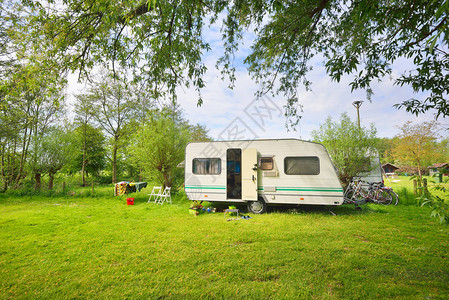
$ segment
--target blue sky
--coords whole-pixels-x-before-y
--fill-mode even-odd
[[[298,86],[300,103],[303,107],[303,113],[297,131],[288,131],[285,125],[286,119],[283,112],[286,99],[281,95],[274,97],[266,97],[256,102],[254,94],[258,87],[250,77],[243,62],[244,58],[250,53],[250,46],[254,37],[251,32],[244,34],[243,43],[235,58],[236,74],[235,86],[233,90],[228,89],[228,81],[222,81],[220,71],[215,68],[216,61],[223,52],[220,29],[220,25],[214,25],[204,32],[205,39],[210,43],[212,50],[204,55],[204,60],[208,69],[204,79],[207,86],[202,90],[203,106],[197,107],[197,93],[192,89],[178,88],[178,101],[186,116],[192,123],[199,123],[207,127],[211,136],[216,139],[289,138],[287,137],[301,138],[306,140],[310,139],[312,130],[317,129],[329,115],[336,121],[344,111],[355,121],[357,117],[356,110],[351,103],[357,100],[365,101],[360,108],[361,126],[368,127],[372,122],[377,129],[379,137],[393,137],[399,133],[399,126],[410,120],[415,123],[432,120],[435,116],[430,112],[417,117],[403,110],[394,109],[393,105],[414,97],[420,99],[424,99],[424,94],[415,95],[410,87],[394,86],[390,79],[386,78],[381,82],[372,85],[374,95],[371,102],[367,101],[365,92],[361,90],[352,93],[349,84],[351,77],[346,76],[338,83],[331,81],[319,59],[314,60],[314,69],[308,74],[308,78],[312,83],[312,91],[306,92],[302,86]],[[406,69],[411,69],[408,61],[404,59],[398,59],[393,68],[392,78],[397,78]],[[72,78],[69,93],[76,93],[83,89],[84,85],[75,84]],[[449,128],[449,119],[438,119],[445,129]],[[448,130],[440,132],[445,136],[449,136]]]
[[[206,87],[202,93],[204,104],[200,107],[196,106],[197,96],[194,91],[179,91],[178,100],[188,119],[193,122],[206,125],[210,130],[211,136],[217,139],[221,139],[224,130],[234,122],[242,123],[242,126],[251,129],[255,134],[248,132],[247,137],[270,138],[295,137],[309,140],[311,131],[318,128],[329,115],[334,119],[338,119],[342,113],[347,112],[350,117],[356,120],[357,116],[356,110],[352,103],[357,100],[365,100],[360,109],[361,126],[368,127],[372,122],[377,129],[379,137],[392,137],[400,132],[397,127],[408,121],[419,122],[433,120],[433,113],[428,113],[417,117],[403,110],[398,110],[393,107],[394,104],[415,96],[410,88],[394,86],[389,80],[373,85],[374,95],[371,102],[367,101],[364,90],[351,93],[347,78],[338,83],[332,82],[322,68],[316,68],[310,75],[313,83],[311,92],[300,91],[302,87],[298,87],[300,102],[303,106],[303,111],[297,131],[287,131],[285,124],[286,119],[283,114],[283,107],[286,103],[286,99],[281,96],[273,98],[267,97],[259,101],[255,100],[254,93],[257,87],[245,71],[237,71],[235,88],[231,90],[227,89],[227,84],[221,81],[219,71],[212,70],[206,77]],[[441,123],[449,123],[448,120],[440,120]],[[265,116],[262,123],[260,119],[261,115]]]
[[[313,69],[307,77],[312,81],[312,91],[306,91],[302,86],[298,86],[300,103],[303,107],[303,112],[297,131],[287,130],[285,125],[286,121],[283,112],[286,99],[281,95],[273,98],[269,97],[265,98],[260,102],[255,101],[254,93],[258,88],[250,77],[242,60],[248,55],[253,37],[251,33],[244,34],[243,44],[236,56],[235,64],[237,69],[235,86],[232,91],[227,88],[228,82],[221,81],[221,74],[215,67],[215,63],[223,51],[220,32],[218,26],[214,26],[205,34],[212,47],[212,51],[206,54],[205,59],[208,71],[205,77],[206,87],[202,92],[204,103],[201,107],[196,107],[197,95],[193,90],[178,89],[178,100],[186,115],[192,122],[206,125],[210,130],[210,135],[216,139],[223,139],[231,129],[240,133],[239,138],[281,138],[292,137],[310,140],[312,130],[317,129],[329,115],[335,120],[339,118],[342,113],[347,112],[350,117],[356,120],[357,116],[356,110],[352,103],[357,100],[365,101],[360,108],[361,126],[369,127],[372,122],[377,129],[379,137],[393,137],[399,133],[398,127],[407,121],[420,122],[432,120],[435,116],[430,112],[417,117],[403,110],[397,110],[393,105],[414,97],[422,100],[425,94],[415,95],[410,87],[394,86],[391,78],[386,78],[381,82],[372,84],[374,95],[371,102],[367,101],[365,91],[361,90],[352,93],[349,84],[351,76],[343,77],[339,83],[331,82],[330,78],[326,73],[321,61],[317,58],[313,63]],[[393,67],[392,78],[398,78],[406,68],[411,69],[408,61],[404,59],[398,59]],[[439,119],[440,123],[445,124],[445,128],[449,128],[449,120]],[[449,132],[441,132],[447,137]],[[262,121],[260,115],[265,115]]]

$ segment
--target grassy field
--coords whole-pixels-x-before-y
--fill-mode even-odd
[[[395,192],[399,194],[401,199],[402,204],[415,204],[416,202],[415,196],[413,190],[413,178],[409,176],[400,176],[395,179],[385,179],[385,185],[393,188]],[[446,188],[447,192],[445,193],[441,191],[436,191],[434,188],[435,185],[434,178],[427,176],[422,177],[428,180],[428,189],[431,193],[439,196],[445,198],[449,198],[449,182],[438,183]],[[444,177],[444,181],[448,178]]]
[[[125,197],[112,197],[112,188],[96,190],[96,196],[90,196],[87,189],[69,197],[15,196],[0,194],[0,298],[14,298],[259,298],[438,298],[449,299],[449,228],[438,224],[436,220],[429,217],[429,210],[414,205],[382,206],[364,205],[362,211],[357,211],[350,205],[330,208],[333,213],[322,207],[294,209],[273,209],[266,215],[251,215],[253,219],[226,221],[230,218],[221,213],[193,216],[188,213],[189,202],[179,193],[171,205],[158,206],[146,203],[148,189],[134,195],[135,205],[127,206]]]

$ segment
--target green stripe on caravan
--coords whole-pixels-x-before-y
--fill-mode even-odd
[[[184,167],[185,189],[188,199],[213,202],[236,202],[247,203],[248,211],[252,213],[262,213],[266,211],[267,205],[288,204],[331,205],[340,205],[344,203],[343,190],[334,166],[325,148],[322,144],[296,139],[256,139],[252,140],[239,140],[192,142],[186,146]]]
[[[185,189],[223,189],[224,191],[225,187],[226,186],[186,186]]]
[[[276,187],[276,190],[279,191],[311,191],[330,192],[343,192],[343,189],[341,188],[335,188],[315,187]],[[263,187],[259,187],[258,190],[264,190],[264,188]]]
[[[284,187],[280,187],[275,189],[278,189],[276,190],[289,191],[312,191],[331,192],[343,192],[343,189],[341,188],[300,188],[288,187],[282,188]]]

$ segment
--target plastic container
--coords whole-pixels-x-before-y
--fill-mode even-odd
[[[134,205],[134,198],[127,198],[127,205]]]

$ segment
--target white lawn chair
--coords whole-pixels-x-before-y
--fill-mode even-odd
[[[154,203],[157,203],[161,194],[162,187],[160,186],[154,186],[151,193],[147,195],[149,195],[150,196],[148,202],[149,204],[151,201],[152,197],[154,197]]]
[[[165,189],[158,199],[158,200],[157,204],[161,204],[161,205],[166,201],[171,204],[172,204],[170,191],[171,189],[171,187],[165,187]]]

